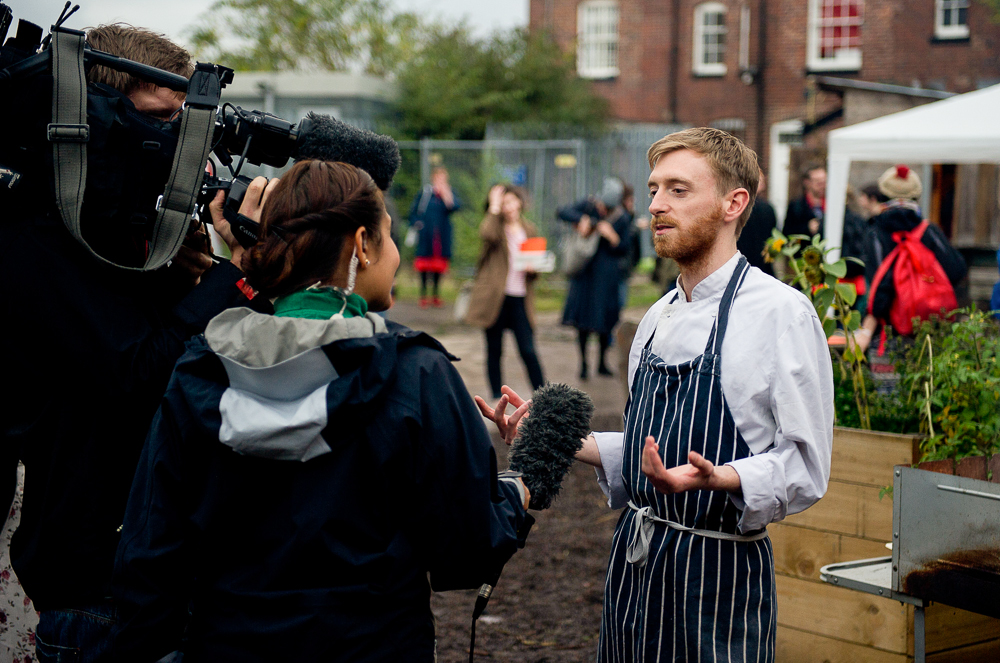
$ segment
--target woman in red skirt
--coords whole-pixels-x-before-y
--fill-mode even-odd
[[[412,229],[417,231],[417,248],[414,268],[421,276],[420,307],[425,308],[430,304],[439,308],[442,304],[439,295],[440,276],[447,271],[451,255],[452,233],[450,215],[460,208],[460,202],[450,187],[447,170],[443,167],[437,167],[432,171],[431,186],[425,187],[415,199],[409,215],[409,222]],[[432,299],[428,300],[427,293],[428,280],[432,281]]]

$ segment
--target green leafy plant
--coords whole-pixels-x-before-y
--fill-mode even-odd
[[[846,337],[843,349],[830,349],[840,369],[840,382],[850,381],[858,418],[858,428],[872,429],[868,378],[865,367],[866,358],[863,352],[857,351],[851,341],[853,333],[860,327],[862,319],[860,312],[853,309],[857,296],[854,284],[838,282],[847,274],[847,261],[861,262],[854,258],[841,258],[834,262],[826,262],[826,255],[830,250],[819,236],[792,235],[787,237],[775,228],[765,247],[764,256],[770,263],[783,256],[786,260],[789,272],[785,280],[801,290],[812,302],[828,339],[842,329]]]
[[[903,362],[903,386],[909,399],[918,408],[927,437],[922,443],[923,460],[960,459],[971,456],[988,455],[1000,452],[1000,366],[996,357],[1000,352],[1000,331],[990,314],[970,308],[956,311],[957,321],[937,320],[921,323],[914,344]]]
[[[869,420],[872,430],[901,434],[919,434],[921,426],[921,418],[915,403],[909,402],[906,394],[896,390],[884,393],[878,391],[866,364],[864,371],[865,385],[869,408]],[[838,376],[834,384],[834,403],[836,424],[840,426],[855,428],[861,428],[862,424],[857,405],[853,383],[850,376],[843,380]]]

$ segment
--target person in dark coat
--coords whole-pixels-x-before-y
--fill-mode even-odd
[[[596,252],[586,266],[571,279],[561,324],[577,327],[581,360],[580,377],[586,379],[589,373],[586,351],[587,341],[592,333],[598,336],[600,350],[597,373],[606,376],[613,375],[606,363],[606,352],[610,344],[612,331],[619,321],[620,307],[619,284],[621,280],[620,259],[627,254],[632,223],[631,218],[620,205],[624,185],[617,179],[609,178],[598,202],[587,200],[559,210],[559,218],[574,225],[574,231],[586,236],[594,232],[601,236]],[[590,214],[600,214],[602,210],[609,210],[605,216],[595,218]]]
[[[2,338],[7,348],[18,348],[6,356],[4,369],[11,387],[0,410],[0,436],[8,480],[21,460],[27,471],[20,522],[11,542],[10,556],[16,574],[41,617],[33,635],[39,661],[70,653],[78,661],[105,661],[116,611],[109,590],[122,517],[142,445],[173,368],[190,336],[202,332],[211,318],[228,307],[246,301],[239,287],[243,250],[228,231],[220,202],[210,208],[216,229],[225,235],[233,258],[213,265],[203,232],[191,232],[170,265],[149,272],[124,271],[99,262],[68,231],[51,191],[51,165],[38,172],[30,161],[20,186],[5,192],[0,212],[0,273],[11,286],[3,299]],[[147,235],[126,214],[126,192],[112,202],[92,198],[90,186],[81,216],[85,236],[104,256],[123,264],[144,264]],[[116,23],[89,30],[86,42],[96,49],[189,77],[195,69],[187,52],[155,32]],[[90,93],[113,101],[121,114],[143,114],[145,122],[159,123],[181,108],[185,96],[97,65],[87,70]],[[7,133],[3,145],[40,162],[45,151],[19,148],[45,136],[43,125]],[[100,167],[90,166],[91,184],[98,178],[109,191],[122,179],[119,171],[102,161]],[[244,204],[259,204],[267,180],[257,177],[248,188]],[[147,163],[115,164],[121,168],[143,168]],[[122,216],[104,216],[112,206]],[[0,495],[8,507],[12,491]],[[117,140],[135,139],[122,131]]]
[[[619,287],[619,309],[623,309],[627,302],[628,287],[630,279],[635,269],[642,258],[641,235],[640,229],[636,226],[634,190],[630,185],[626,184],[623,189],[622,202],[622,207],[628,220],[630,230],[624,256],[620,259],[621,273],[621,281]]]
[[[762,196],[766,186],[764,173],[760,170],[760,178],[756,197],[748,220],[737,240],[737,248],[747,259],[749,263],[770,276],[774,276],[772,264],[765,261],[762,254],[765,245],[777,224],[774,207]]]
[[[878,188],[877,183],[873,182],[862,187],[856,198],[858,206],[866,220],[870,221],[880,214],[883,210],[884,206],[888,199]]]
[[[825,198],[827,174],[823,165],[819,163],[810,163],[802,171],[803,196],[790,202],[788,206],[783,226],[783,233],[787,236],[798,234],[811,237],[822,234],[825,209]]]
[[[893,233],[912,231],[924,221],[916,202],[922,191],[922,185],[916,173],[906,166],[894,166],[886,171],[879,179],[879,188],[888,200],[882,207],[883,211],[872,219],[872,228],[869,238],[865,263],[867,282],[871,283],[881,264],[896,246]],[[890,313],[896,294],[893,278],[894,266],[890,266],[877,288],[868,293],[870,313],[865,316],[861,327],[853,336],[862,351],[867,349],[880,321],[890,320]],[[921,238],[921,243],[931,250],[943,269],[953,288],[966,276],[967,266],[961,254],[953,248],[941,229],[931,222]]]
[[[439,166],[432,171],[431,184],[423,189],[415,198],[408,217],[411,228],[417,232],[417,243],[413,269],[421,275],[420,304],[421,308],[426,308],[429,304],[439,308],[443,304],[439,296],[440,277],[447,271],[452,251],[452,227],[450,216],[461,207],[461,203],[450,186],[447,169]],[[432,299],[427,298],[428,280],[432,281]]]
[[[435,661],[434,618],[428,605],[431,591],[479,587],[523,544],[533,519],[525,512],[530,496],[519,476],[498,476],[496,457],[483,420],[444,348],[430,336],[384,320],[373,312],[387,309],[399,258],[379,191],[365,172],[346,164],[306,160],[295,165],[283,178],[263,212],[261,243],[250,252],[246,279],[265,297],[274,298],[274,316],[236,308],[214,318],[178,363],[143,450],[125,516],[113,580],[123,623],[115,642],[115,660],[151,663],[179,649],[185,663],[303,661]]]

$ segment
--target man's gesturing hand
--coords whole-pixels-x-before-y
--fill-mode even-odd
[[[473,398],[484,416],[493,420],[504,441],[508,446],[512,445],[517,435],[517,429],[521,421],[527,414],[531,401],[525,401],[515,392],[506,385],[501,388],[502,395],[495,408],[490,408],[483,398],[477,396]],[[517,409],[508,417],[505,413],[508,404],[512,405]]]
[[[652,436],[647,436],[642,454],[641,467],[644,474],[658,491],[667,494],[679,493],[694,490],[722,490],[735,493],[741,493],[741,485],[739,475],[732,467],[715,465],[696,452],[689,452],[687,464],[669,469],[665,468],[658,452],[658,446]]]

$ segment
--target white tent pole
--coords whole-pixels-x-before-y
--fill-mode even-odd
[[[844,223],[846,196],[851,159],[831,152],[828,157],[827,168],[827,182],[824,221],[824,237],[827,243],[827,247],[835,247],[828,255],[828,261],[834,262],[840,259]]]

